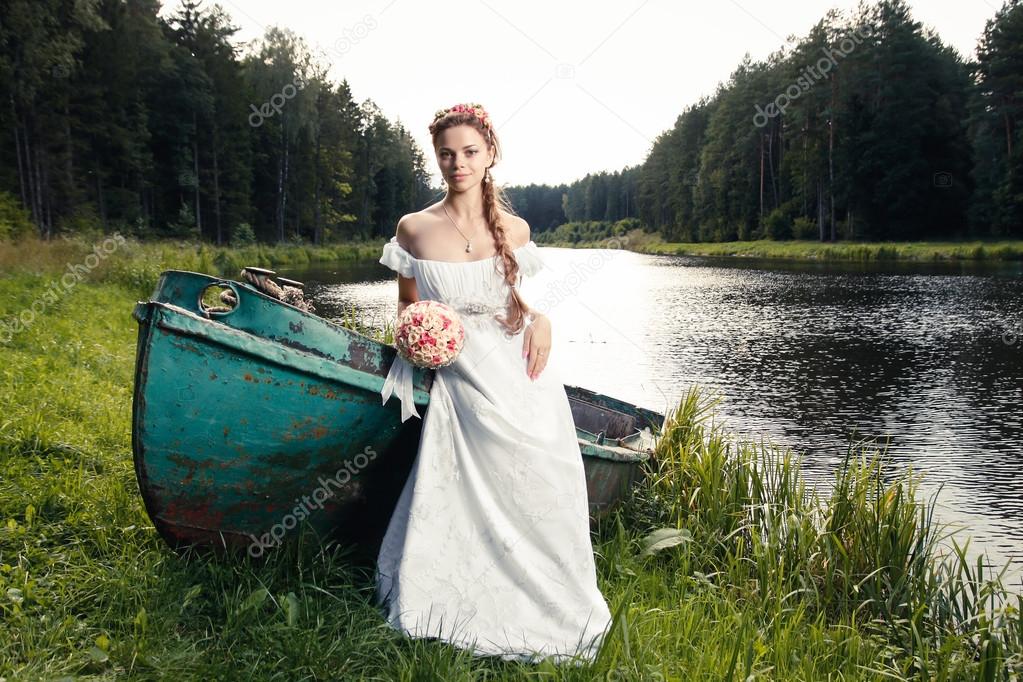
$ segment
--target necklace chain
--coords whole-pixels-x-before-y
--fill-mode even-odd
[[[471,244],[471,238],[466,238],[465,235],[458,226],[444,205],[442,203],[442,208],[447,216],[461,236],[466,239],[466,243],[465,252],[469,253],[472,249]],[[476,235],[476,232],[473,233],[473,239]]]

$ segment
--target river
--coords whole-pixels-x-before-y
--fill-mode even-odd
[[[612,249],[579,250],[541,247],[545,270],[522,285],[523,296],[552,318],[553,340],[550,360],[567,382],[660,411],[672,409],[691,384],[720,399],[716,416],[738,435],[769,441],[802,455],[808,480],[818,486],[829,480],[853,442],[867,440],[887,449],[894,475],[908,467],[922,475],[922,494],[938,493],[936,517],[971,536],[973,552],[984,551],[997,569],[1010,562],[1008,583],[1019,592],[1023,569],[1023,263],[979,264],[829,264],[778,260],[647,255]],[[320,314],[329,319],[354,306],[366,322],[381,327],[396,311],[395,273],[372,262],[282,269],[279,274],[306,282]]]

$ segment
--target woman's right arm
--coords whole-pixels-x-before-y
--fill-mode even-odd
[[[397,317],[400,317],[405,308],[409,305],[419,300],[416,282],[415,278],[408,278],[398,275],[398,296]]]
[[[415,278],[407,278],[399,274],[397,278],[398,282],[398,295],[397,318],[399,318],[406,307],[411,304],[419,301],[419,296]],[[408,245],[412,242],[408,214],[399,220],[396,232],[396,239],[399,245],[411,254],[412,252]]]

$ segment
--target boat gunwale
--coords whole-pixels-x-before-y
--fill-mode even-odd
[[[274,337],[262,336],[200,316],[185,308],[169,303],[149,301],[149,323],[158,328],[174,332],[181,335],[204,339],[212,343],[282,367],[314,375],[323,380],[341,382],[356,389],[379,393],[386,379],[386,371],[381,367],[375,372],[358,369],[334,358],[315,354],[278,341]],[[429,392],[419,387],[414,387],[414,402],[425,406],[429,401]],[[272,350],[281,357],[261,353],[262,349]],[[288,362],[288,356],[301,360],[297,363]],[[322,368],[330,368],[330,371],[316,371]],[[380,345],[385,348],[396,351],[385,344]],[[387,365],[386,358],[382,358],[382,365]]]

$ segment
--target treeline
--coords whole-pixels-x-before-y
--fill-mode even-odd
[[[232,39],[237,30],[221,7],[188,0],[164,19],[157,0],[7,0],[0,13],[0,239],[22,215],[43,235],[102,227],[147,236],[191,236],[218,243],[299,239],[316,243],[388,236],[401,215],[422,208],[440,195],[429,187],[425,156],[402,125],[391,123],[370,99],[357,104],[346,80],[334,85],[325,76],[330,54],[316,54],[288,30],[272,28],[243,51]],[[508,195],[538,234],[564,226],[636,219],[668,241],[717,241],[764,238],[913,240],[969,236],[1022,237],[1023,224],[1023,4],[1008,0],[985,26],[975,62],[968,62],[913,20],[904,0],[882,0],[848,18],[831,11],[803,37],[758,63],[747,57],[718,91],[687,108],[655,142],[644,164],[590,175],[570,184],[510,187]],[[569,230],[574,239],[590,235],[593,226]]]
[[[304,240],[318,243],[392,234],[399,216],[424,204],[430,192],[423,154],[402,125],[391,123],[370,99],[357,104],[347,82],[330,83],[324,64],[301,39],[284,29],[271,28],[243,54],[232,38],[238,30],[219,6],[204,8],[197,0],[185,0],[176,13],[161,19],[158,0],[5,0],[0,15],[0,149],[0,214],[11,214],[10,202],[18,200],[42,236],[87,229],[119,229],[142,236],[187,236],[215,242]]]
[[[555,186],[543,185],[532,185],[508,188],[507,193],[517,212],[529,222],[532,231],[544,232],[572,222],[606,221],[611,223],[637,215],[637,198],[641,167],[628,167],[622,171],[589,174],[574,183]]]
[[[1010,0],[991,19],[979,41],[977,62],[968,63],[912,18],[903,0],[884,0],[846,20],[830,12],[805,37],[760,63],[745,59],[718,92],[683,111],[672,129],[659,136],[643,166],[614,174],[591,175],[567,187],[533,188],[523,214],[532,223],[532,205],[563,200],[563,214],[552,218],[545,210],[542,225],[637,218],[669,241],[727,241],[739,239],[910,239],[974,236],[1023,237],[1023,4]]]

